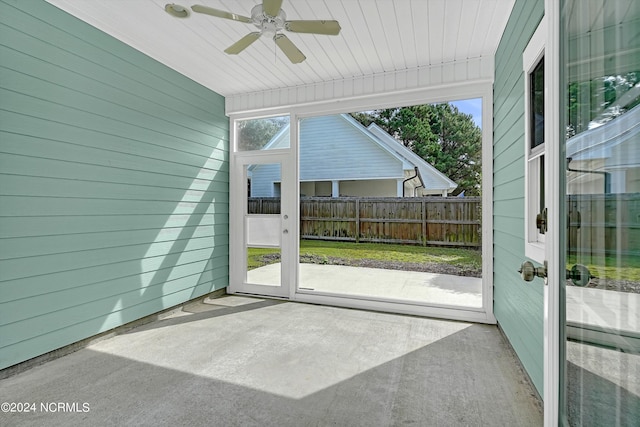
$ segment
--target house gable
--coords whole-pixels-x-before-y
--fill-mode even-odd
[[[300,126],[300,181],[359,179],[391,178],[404,179],[404,165],[402,159],[385,148],[356,121],[345,115],[333,115],[308,118],[302,120]]]
[[[407,160],[407,162],[418,167],[424,187],[431,190],[446,191],[450,192],[457,188],[457,184],[429,163],[409,149],[405,147],[397,141],[390,135],[377,125],[373,123],[366,129],[373,134],[383,143]]]

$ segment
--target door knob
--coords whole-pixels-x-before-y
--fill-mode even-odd
[[[288,229],[284,229],[283,232],[283,234],[288,234]]]
[[[544,265],[539,267],[535,267],[531,261],[524,261],[518,271],[521,275],[522,279],[526,281],[532,281],[535,277],[539,277],[545,279],[546,284],[547,272],[547,261],[544,261]]]
[[[571,280],[575,286],[583,287],[589,284],[591,278],[596,278],[590,272],[586,266],[580,264],[576,264],[570,270],[566,270],[566,278]]]

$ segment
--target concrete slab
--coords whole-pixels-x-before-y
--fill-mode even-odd
[[[612,346],[633,353],[640,353],[640,318],[637,314],[640,309],[640,294],[628,293],[601,289],[566,286],[566,299],[567,333],[569,338],[606,346]]]
[[[423,425],[485,425],[542,426],[541,408],[506,342],[495,326],[474,324],[236,296],[202,301],[202,307],[186,309],[172,317],[148,324],[69,355],[0,381],[0,402],[34,403],[35,410],[28,413],[0,413],[0,425],[25,426],[29,425],[68,426],[80,425],[307,426],[342,425],[360,426]]]
[[[300,264],[300,289],[332,294],[360,296],[444,305],[478,308],[482,307],[482,279],[478,278],[410,271],[391,270],[360,267],[314,264]],[[279,277],[280,263],[260,267],[250,271],[249,278],[251,283],[266,284],[272,284]]]

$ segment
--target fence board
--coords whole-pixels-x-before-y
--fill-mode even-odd
[[[300,228],[301,238],[363,242],[404,243],[430,245],[478,247],[481,245],[480,235],[481,217],[481,198],[368,198],[346,197],[337,198],[317,197],[301,197],[300,210]],[[249,214],[279,213],[279,198],[249,198]]]
[[[567,243],[570,252],[578,252],[585,254],[618,255],[616,254],[640,255],[640,193],[624,193],[622,194],[580,194],[567,196]]]

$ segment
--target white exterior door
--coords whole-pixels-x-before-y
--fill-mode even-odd
[[[245,152],[232,154],[230,177],[230,223],[231,235],[236,237],[230,241],[230,292],[289,298],[293,287],[292,264],[295,260],[292,255],[297,241],[297,214],[295,191],[294,164],[290,150],[278,150]],[[251,198],[259,192],[263,197],[266,191],[269,197]]]

